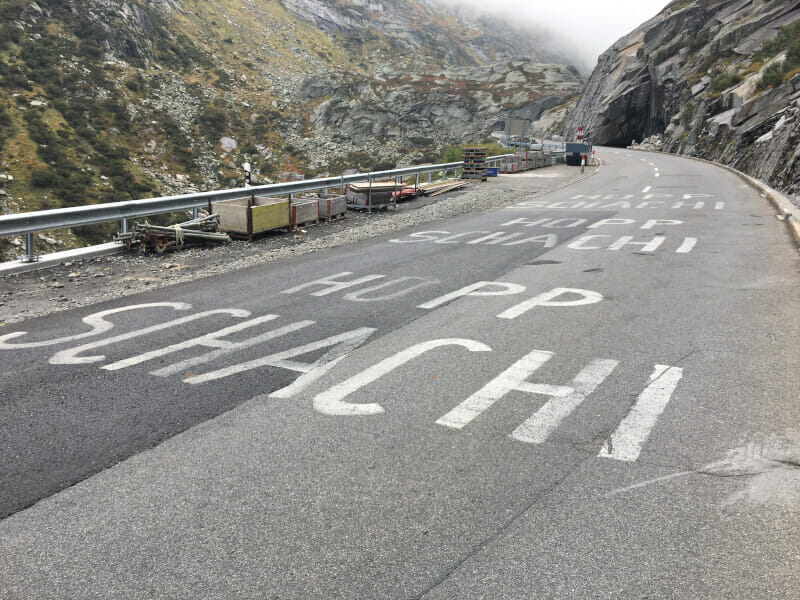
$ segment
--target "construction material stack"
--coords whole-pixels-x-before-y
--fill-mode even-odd
[[[220,228],[228,233],[231,237],[243,239],[251,239],[255,236],[268,231],[290,226],[290,202],[288,198],[261,197],[253,195],[251,197],[226,201],[210,202],[209,212],[219,214],[220,220]]]
[[[461,179],[474,179],[483,181],[487,181],[486,148],[465,148],[463,151],[463,165]]]
[[[209,216],[190,220],[168,227],[152,225],[146,221],[142,223],[135,223],[131,231],[119,233],[114,236],[115,241],[122,243],[130,250],[137,250],[142,253],[153,251],[159,254],[163,253],[167,248],[174,247],[180,249],[187,246],[209,243],[219,243],[230,242],[231,238],[227,234],[218,232],[220,218],[218,214],[213,214]]]
[[[311,196],[305,196],[307,197],[293,198],[290,201],[290,221],[293,230],[297,230],[299,226],[309,223],[319,223],[319,199]]]
[[[329,221],[336,218],[343,217],[346,212],[346,196],[334,194],[321,194],[318,203],[318,214],[319,218]]]

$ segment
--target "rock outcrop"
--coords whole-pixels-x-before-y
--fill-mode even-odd
[[[786,0],[683,0],[670,4],[665,10],[623,38],[602,55],[574,109],[566,120],[566,135],[573,136],[578,126],[583,126],[595,144],[625,146],[655,136],[662,150],[707,158],[728,164],[792,193],[800,193],[800,63],[793,52],[800,47],[800,4]]]

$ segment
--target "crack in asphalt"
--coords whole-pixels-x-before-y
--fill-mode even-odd
[[[648,381],[639,391],[636,395],[632,395],[634,399],[629,405],[622,418],[612,427],[605,433],[605,441],[608,446],[609,453],[613,453],[613,447],[612,434],[626,417],[635,404],[636,400],[643,391],[655,383],[665,375],[670,370],[667,369],[657,377],[651,381]],[[679,365],[684,361],[695,354],[704,352],[706,350],[700,349],[696,349],[689,352],[676,361],[674,365],[669,365],[674,367]]]
[[[538,493],[520,510],[509,518],[493,532],[476,545],[467,553],[455,562],[421,592],[412,598],[416,600],[420,600],[450,578],[463,564],[486,548],[494,541],[500,537],[515,523],[528,512],[558,488],[580,468],[595,456],[589,455],[575,463],[568,468],[565,474],[549,486]]]

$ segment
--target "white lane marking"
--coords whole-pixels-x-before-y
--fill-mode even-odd
[[[655,164],[651,162],[647,163],[651,166],[655,167]]]
[[[675,253],[687,253],[691,252],[696,245],[698,240],[695,238],[687,237]]]
[[[507,319],[513,319],[522,315],[536,306],[559,307],[572,307],[593,304],[602,301],[603,297],[600,293],[584,289],[566,288],[556,288],[514,306],[497,315],[498,318]],[[570,300],[564,300],[558,301],[556,298],[563,295],[577,295],[581,298]]]
[[[636,461],[658,418],[666,407],[683,374],[683,368],[661,365],[656,365],[654,371],[651,375],[647,386],[640,394],[627,415],[612,434],[597,456],[630,462]]]
[[[199,313],[141,329],[102,340],[92,342],[56,353],[49,360],[50,364],[84,364],[102,361],[106,355],[77,356],[82,352],[142,336],[172,327],[178,326],[214,315],[227,314],[235,318],[245,318],[250,316],[250,311],[239,309],[217,309]]]
[[[656,170],[654,175],[656,178],[660,177],[660,174],[658,170]]]
[[[317,395],[313,401],[314,408],[324,414],[339,416],[361,416],[381,414],[385,412],[382,406],[377,403],[363,404],[345,403],[344,398],[424,353],[443,346],[461,346],[472,352],[486,352],[491,351],[490,347],[484,344],[473,340],[456,338],[447,338],[424,342],[414,345],[383,360],[361,372]]]
[[[292,294],[312,286],[323,286],[328,289],[319,290],[310,294],[310,295],[318,297],[329,295],[357,285],[385,277],[385,275],[379,274],[375,274],[369,275],[348,281],[340,281],[339,278],[355,274],[352,272],[342,272],[331,276],[313,281],[282,291],[285,294]]]
[[[141,309],[167,307],[176,310],[190,310],[193,305],[181,302],[160,302],[154,303],[133,305],[97,312],[82,318],[83,323],[90,326],[91,330],[87,332],[44,341],[13,344],[8,344],[7,341],[27,334],[27,331],[19,331],[0,336],[0,349],[17,349],[49,346],[99,335],[114,328],[114,324],[104,319],[108,316],[124,312]]]
[[[723,202],[717,202],[715,205],[715,210],[720,210],[724,209],[725,203]]]
[[[374,332],[375,328],[360,328],[297,347],[282,351],[260,358],[184,379],[185,383],[197,385],[224,378],[250,370],[263,367],[275,367],[302,373],[309,373],[321,367],[325,368],[327,362],[347,353],[352,349],[354,341],[360,344]],[[324,356],[311,364],[288,360],[306,354],[317,351],[327,347],[334,347],[334,351],[329,352]],[[341,352],[335,347],[343,345]]]
[[[552,397],[530,418],[521,425],[510,436],[519,441],[538,444],[544,442],[566,417],[570,415],[605,379],[616,367],[619,363],[614,360],[595,360],[581,371],[572,382],[573,392],[566,397]]]
[[[652,186],[646,186],[642,191],[643,194],[645,194],[649,192],[652,188]]]
[[[433,309],[456,299],[467,296],[485,296],[514,295],[524,292],[526,288],[521,285],[510,283],[500,282],[482,281],[464,287],[460,289],[420,305],[416,308],[427,309]],[[494,286],[501,289],[491,291],[479,291],[491,286]]]
[[[243,322],[220,330],[162,348],[157,349],[105,365],[102,369],[110,371],[114,371],[132,366],[193,347],[200,346],[211,348],[230,350],[233,346],[240,346],[240,344],[220,339],[228,335],[248,329],[262,323],[268,322],[277,318],[279,316],[270,314]],[[190,359],[193,365],[197,359]]]

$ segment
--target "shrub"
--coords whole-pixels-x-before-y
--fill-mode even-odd
[[[56,186],[58,182],[58,178],[54,169],[50,168],[46,168],[33,171],[30,176],[30,183],[33,187],[40,188],[52,188]]]
[[[787,53],[787,59],[791,61],[788,66],[793,67],[800,66],[800,19],[790,24],[781,28],[778,34],[774,39],[764,43],[754,57],[755,61],[763,61],[773,57],[785,50]]]
[[[760,79],[757,84],[757,90],[763,90],[778,86],[782,83],[786,70],[786,61],[779,61],[771,64],[765,68]]]
[[[739,74],[735,74],[723,73],[714,78],[711,83],[711,89],[715,92],[720,92],[740,83],[743,80]]]
[[[227,117],[220,109],[210,106],[204,109],[202,113],[198,116],[198,124],[200,128],[200,133],[210,139],[216,140],[225,135],[227,128]]]

